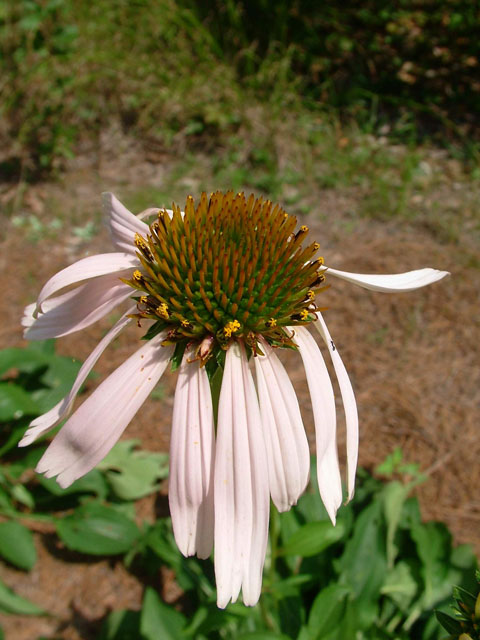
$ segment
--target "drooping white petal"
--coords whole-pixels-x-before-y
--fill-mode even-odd
[[[80,330],[86,328],[106,315],[119,304],[131,296],[133,292],[131,287],[121,282],[120,277],[128,278],[131,274],[130,270],[95,278],[73,289],[54,298],[50,298],[43,303],[43,311],[35,315],[35,305],[28,305],[21,323],[26,329],[23,337],[32,340],[41,340],[61,337]]]
[[[243,347],[234,343],[227,352],[219,403],[214,485],[215,505],[215,569],[217,588],[217,605],[223,609],[230,601],[235,602],[241,587],[243,591],[243,600],[246,605],[255,605],[260,595],[262,574],[268,534],[269,500],[268,469],[259,408],[254,384]]]
[[[139,266],[139,262],[137,257],[123,253],[111,253],[109,254],[100,254],[87,257],[76,262],[57,273],[45,284],[40,293],[37,302],[37,311],[43,311],[42,306],[47,299],[63,289],[72,285],[77,285],[92,278],[116,273]]]
[[[433,283],[450,274],[446,271],[442,271],[430,268],[425,268],[397,274],[360,274],[347,272],[325,267],[327,275],[331,275],[342,279],[370,290],[382,292],[404,292],[414,290]]]
[[[261,415],[267,454],[271,497],[279,512],[285,511],[295,504],[307,485],[309,476],[310,458],[308,442],[303,424],[295,391],[285,369],[271,347],[263,340],[260,346],[265,355],[258,355],[254,358]]]
[[[214,429],[213,409],[208,377],[204,367],[200,367],[198,362],[188,363],[186,353],[180,368],[176,388],[172,424],[170,451],[169,487],[168,494],[175,540],[181,552],[187,557],[196,554],[201,558],[207,558],[212,551],[214,527],[213,499]]]
[[[104,192],[102,195],[102,203],[105,223],[110,232],[112,241],[116,250],[125,252],[134,255],[137,249],[134,243],[135,232],[139,234],[145,238],[148,231],[148,225],[142,221],[128,210],[112,193]]]
[[[112,328],[103,338],[85,361],[79,371],[76,379],[68,395],[65,397],[49,411],[33,420],[19,443],[19,446],[27,446],[37,439],[37,438],[51,430],[70,414],[73,404],[80,389],[103,352],[106,348],[131,320],[126,316],[134,311],[136,307],[132,307],[126,313]]]
[[[317,473],[320,495],[331,520],[335,524],[336,512],[342,501],[342,490],[336,442],[336,416],[334,394],[328,371],[318,346],[310,332],[304,327],[293,327],[289,329],[295,332],[294,341],[298,346],[304,365],[311,398],[314,417],[316,438]]]
[[[317,312],[318,321],[314,323],[315,328],[319,331],[329,351],[336,374],[339,385],[345,412],[347,436],[347,480],[348,500],[352,499],[354,492],[355,482],[355,478],[358,456],[359,435],[358,424],[358,412],[354,392],[346,369],[321,314]]]
[[[173,352],[173,347],[162,347],[160,343],[164,338],[164,334],[159,334],[143,346],[111,374],[74,413],[56,436],[37,465],[36,471],[50,477],[58,476],[58,484],[64,488],[91,470],[103,459],[120,437],[124,430],[155,386],[163,373]]]

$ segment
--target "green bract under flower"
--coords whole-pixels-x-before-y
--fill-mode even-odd
[[[168,329],[167,343],[198,343],[198,355],[203,361],[217,348],[225,350],[233,340],[241,339],[255,352],[259,350],[258,340],[261,335],[273,346],[293,346],[291,333],[286,327],[308,324],[316,319],[315,294],[325,278],[322,272],[323,259],[314,257],[320,246],[315,242],[302,247],[309,229],[303,225],[295,232],[297,220],[277,205],[252,195],[215,192],[209,198],[203,193],[198,204],[189,195],[183,214],[178,206],[173,205],[173,214],[160,210],[146,237],[134,235],[142,270],[136,270],[126,283],[143,293],[137,298],[138,306],[137,320],[150,319],[155,321],[145,337],[149,338]]]

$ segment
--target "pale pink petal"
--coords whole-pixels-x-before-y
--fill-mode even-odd
[[[73,289],[54,298],[50,298],[43,303],[43,311],[35,315],[35,305],[28,305],[21,323],[26,327],[24,338],[31,340],[41,340],[61,337],[88,327],[109,313],[119,304],[134,294],[132,288],[122,282],[119,277],[129,278],[132,270],[128,270],[95,278]]]
[[[207,374],[204,367],[200,367],[199,361],[188,363],[188,355],[186,354],[180,367],[175,395],[171,434],[170,453],[169,487],[168,494],[175,540],[181,552],[187,557],[196,554],[201,558],[207,558],[212,551],[214,527],[213,496],[214,434],[214,423],[211,393]]]
[[[433,283],[449,275],[449,272],[436,270],[431,268],[427,268],[396,274],[360,274],[340,271],[326,266],[326,274],[334,276],[343,279],[367,289],[383,292],[404,292],[413,290]]]
[[[137,249],[134,243],[135,233],[139,234],[145,238],[148,231],[148,225],[143,222],[126,208],[112,193],[106,192],[102,194],[102,201],[105,223],[110,232],[112,241],[116,250],[135,255]],[[159,211],[157,209],[152,211]]]
[[[342,490],[336,442],[336,416],[334,395],[330,378],[321,353],[313,337],[305,327],[290,328],[295,332],[294,341],[298,346],[304,365],[311,398],[314,417],[316,438],[317,476],[321,497],[330,518],[335,524],[336,512],[342,501]]]
[[[106,348],[131,320],[126,316],[134,311],[136,307],[132,307],[126,313],[112,328],[104,337],[86,360],[80,369],[76,379],[69,394],[50,410],[46,413],[33,420],[19,443],[19,446],[26,446],[30,444],[42,435],[48,432],[57,425],[70,414],[77,394],[101,355]]]
[[[305,489],[309,478],[310,458],[308,442],[303,424],[295,391],[286,371],[273,350],[266,342],[262,340],[261,348],[265,355],[258,355],[254,358],[257,377],[258,392],[267,453],[271,495],[274,503],[279,511],[285,511],[295,504]]]
[[[345,412],[347,433],[347,480],[348,500],[352,499],[354,492],[355,482],[355,478],[358,456],[359,435],[358,424],[358,412],[354,392],[346,369],[321,314],[317,313],[318,321],[314,323],[315,328],[319,331],[329,351],[336,374],[339,385]]]
[[[56,274],[45,284],[40,293],[37,302],[37,311],[43,311],[42,306],[46,300],[63,289],[78,284],[95,277],[122,272],[127,269],[138,268],[139,262],[137,257],[123,253],[111,253],[91,256],[80,260],[62,270]]]
[[[269,494],[267,460],[261,425],[260,413],[255,388],[244,349],[239,344],[233,344],[227,352],[219,403],[214,485],[215,489],[215,569],[217,588],[217,605],[223,609],[230,600],[235,601],[242,587],[244,604],[253,605],[258,601],[261,589],[261,581],[268,534]]]
[[[65,488],[94,468],[109,452],[159,380],[173,354],[173,347],[162,347],[161,342],[165,336],[160,334],[143,346],[111,374],[74,413],[56,436],[37,465],[36,471],[50,477],[58,476],[57,480],[60,486]]]

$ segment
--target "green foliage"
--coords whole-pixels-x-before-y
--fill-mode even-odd
[[[75,0],[17,0],[0,6],[0,73],[3,79],[1,107],[3,146],[11,148],[11,156],[1,164],[6,176],[34,178],[59,169],[85,139],[97,144],[101,133],[116,127],[135,133],[160,152],[190,149],[217,150],[219,167],[225,166],[224,152],[237,168],[231,188],[245,183],[245,175],[254,172],[255,188],[273,193],[286,178],[272,139],[272,129],[282,130],[289,112],[287,132],[292,139],[292,124],[298,132],[302,118],[317,118],[333,107],[339,107],[369,130],[383,124],[391,133],[411,141],[440,128],[442,139],[459,140],[475,154],[471,133],[478,131],[479,91],[478,81],[479,45],[474,33],[478,25],[478,3],[467,0],[408,0],[391,6],[377,0],[339,3],[335,0],[319,3],[312,0],[241,2],[174,0],[122,2]]]
[[[36,412],[15,417],[13,413],[1,426],[8,436],[0,467],[0,555],[2,560],[28,572],[36,565],[35,545],[28,524],[34,520],[49,524],[67,550],[91,556],[122,557],[126,567],[146,582],[141,611],[115,610],[106,617],[97,637],[101,640],[175,638],[225,640],[335,640],[340,637],[361,640],[443,640],[442,624],[453,637],[472,638],[479,615],[478,588],[472,583],[476,560],[469,546],[452,547],[452,537],[443,523],[422,521],[416,498],[409,497],[412,488],[424,479],[417,467],[404,462],[400,451],[396,451],[377,469],[386,480],[380,480],[360,470],[355,500],[340,510],[336,527],[331,526],[314,482],[293,510],[280,514],[272,507],[270,541],[264,573],[264,591],[258,605],[250,609],[236,602],[218,610],[212,562],[183,557],[176,547],[169,518],[162,517],[151,523],[137,521],[134,500],[156,491],[167,472],[166,456],[137,449],[137,441],[121,441],[97,468],[64,490],[53,480],[37,476],[31,471],[46,448],[44,442],[21,451],[13,447]],[[65,393],[77,370],[54,353],[52,342],[22,350],[0,351],[0,370],[6,385],[14,384],[40,407],[53,391]],[[0,582],[0,611],[23,615],[42,615],[44,611]],[[183,594],[173,607],[162,600],[158,592],[163,569],[169,568]],[[448,599],[452,583],[458,585],[453,594],[458,608],[453,618],[448,612]],[[311,478],[317,477],[312,465]]]
[[[225,55],[236,60],[241,72],[252,75],[266,57],[290,51],[292,69],[302,77],[303,89],[311,98],[358,111],[364,109],[368,118],[374,108],[377,112],[408,116],[404,124],[414,132],[412,119],[416,119],[429,130],[440,125],[454,130],[461,119],[478,127],[479,97],[478,68],[480,61],[480,48],[474,34],[478,26],[478,3],[470,0],[405,0],[400,3],[386,3],[379,0],[367,0],[363,2],[329,0],[319,3],[314,0],[299,0],[278,2],[245,0],[227,3],[217,0],[199,3],[190,1],[188,5],[206,22]]]
[[[36,552],[32,535],[29,529],[18,522],[12,521],[0,522],[0,556],[14,565],[21,569],[28,570],[32,569],[36,561]]]
[[[452,605],[453,613],[453,617],[442,611],[436,611],[435,613],[438,620],[445,629],[449,632],[451,640],[480,640],[480,571],[476,571],[477,585],[469,591],[458,586],[453,588],[453,598],[455,603]]]

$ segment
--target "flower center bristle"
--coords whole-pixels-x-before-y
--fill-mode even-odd
[[[315,242],[303,248],[302,243],[309,230],[303,225],[295,232],[296,218],[270,202],[250,195],[215,192],[209,198],[203,193],[197,206],[190,195],[187,200],[184,214],[173,204],[173,215],[160,210],[146,237],[135,234],[135,244],[141,265],[126,282],[142,293],[137,299],[138,312],[135,318],[155,320],[155,325],[148,330],[147,338],[168,329],[168,342],[202,343],[207,337],[212,345],[225,350],[232,341],[241,339],[254,350],[258,347],[258,337],[263,336],[272,346],[293,346],[288,326],[305,324],[315,320],[315,291],[325,280],[322,270],[323,258],[313,259],[320,246]]]

